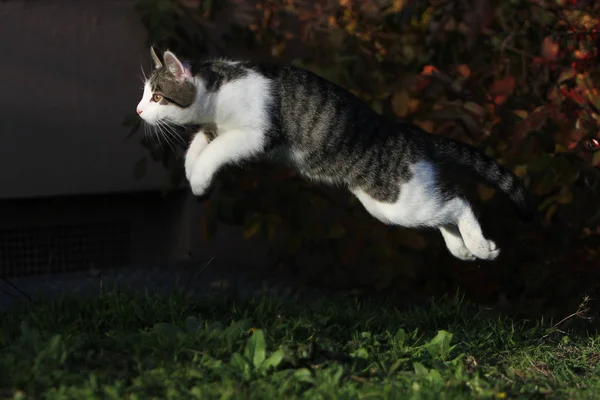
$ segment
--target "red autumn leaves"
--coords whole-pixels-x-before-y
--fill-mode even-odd
[[[516,83],[514,76],[507,76],[493,82],[488,89],[488,93],[492,98],[494,103],[497,105],[503,104],[506,100],[514,91]]]
[[[494,81],[488,88],[488,97],[494,104],[499,105],[504,103],[510,95],[515,91],[516,81],[513,76],[505,76]],[[460,78],[466,79],[470,77],[471,71],[468,65],[464,64],[461,64],[456,67],[456,71]],[[439,72],[437,68],[431,65],[426,65],[423,69],[421,75],[425,77],[430,77]],[[431,78],[419,81],[421,89],[429,83]]]

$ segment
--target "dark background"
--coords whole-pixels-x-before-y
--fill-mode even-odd
[[[0,6],[5,21],[43,14],[51,26],[36,36],[23,25],[0,24],[5,29],[21,32],[45,52],[19,52],[18,38],[9,47],[17,54],[2,80],[26,82],[39,75],[53,73],[25,91],[36,94],[34,103],[13,83],[11,101],[3,100],[3,128],[14,141],[0,147],[18,156],[5,159],[3,197],[14,222],[3,227],[0,270],[7,276],[137,265],[173,265],[182,261],[199,271],[213,257],[212,271],[258,272],[264,279],[277,277],[293,284],[370,295],[392,295],[401,303],[457,294],[482,305],[526,317],[564,317],[578,311],[585,323],[597,313],[599,229],[597,128],[600,113],[598,45],[600,6],[588,1],[481,0],[393,1],[324,0],[318,1],[148,0],[108,6],[103,2],[89,2],[69,14],[79,27],[55,40],[65,20],[64,2],[55,2],[54,15],[51,6],[28,6],[23,2],[4,2]],[[470,143],[515,171],[526,183],[539,206],[533,223],[520,222],[505,197],[484,186],[473,184],[469,195],[484,222],[484,230],[503,250],[495,262],[462,262],[449,256],[438,233],[383,226],[368,215],[349,194],[331,188],[317,187],[281,168],[259,164],[224,170],[211,199],[199,204],[190,197],[181,175],[181,147],[174,153],[171,147],[144,140],[133,112],[141,82],[139,64],[149,69],[147,50],[150,44],[190,58],[220,56],[289,62],[312,70],[351,90],[380,112],[412,121],[432,134],[444,135]],[[41,245],[58,263],[31,262]],[[52,118],[64,127],[30,126],[41,118]],[[31,218],[31,207],[52,213],[56,219]],[[81,38],[69,50],[57,51],[71,34]],[[51,81],[59,82],[48,100],[47,92],[36,88]],[[48,189],[33,191],[36,180],[47,185]],[[65,91],[65,80],[72,80],[72,92]],[[66,149],[56,143],[81,143]],[[53,220],[74,220],[63,227]],[[42,130],[53,132],[54,136],[40,136]],[[91,58],[76,58],[80,50]],[[86,211],[72,214],[85,203]],[[42,171],[55,171],[46,179]]]

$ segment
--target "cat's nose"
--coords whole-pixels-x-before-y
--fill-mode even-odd
[[[138,107],[136,109],[137,114],[140,115],[142,114],[143,110]]]

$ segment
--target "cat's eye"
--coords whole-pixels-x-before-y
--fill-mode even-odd
[[[159,94],[154,94],[152,97],[152,101],[157,103],[164,97]]]

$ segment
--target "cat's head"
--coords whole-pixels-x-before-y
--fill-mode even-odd
[[[162,122],[167,123],[184,124],[193,123],[197,114],[194,106],[198,98],[199,92],[204,89],[194,78],[189,65],[181,61],[171,51],[165,51],[161,60],[152,47],[150,50],[154,67],[152,72],[145,81],[143,95],[137,106],[136,111],[144,121],[152,125],[158,124]]]

